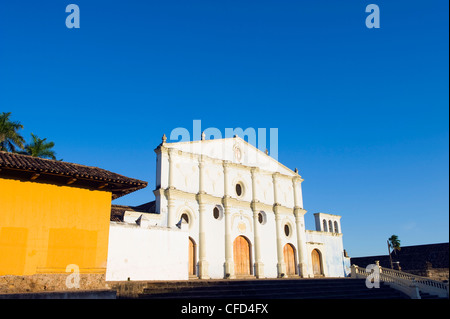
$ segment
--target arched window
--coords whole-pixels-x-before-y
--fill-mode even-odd
[[[329,232],[333,232],[333,225],[331,220],[329,220]]]
[[[181,216],[182,219],[188,224],[189,224],[189,217],[187,213],[183,213]]]
[[[329,231],[327,229],[327,224],[326,220],[323,220],[323,231],[325,232]]]
[[[339,230],[337,221],[334,221],[334,229],[335,233],[339,233]]]

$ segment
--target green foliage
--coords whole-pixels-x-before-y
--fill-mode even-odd
[[[11,121],[10,117],[12,112],[4,112],[0,114],[0,151],[15,152],[17,148],[19,149],[23,149],[23,145],[25,141],[24,138],[17,132],[21,129],[23,129],[23,125],[19,124],[21,122]]]
[[[0,151],[12,152],[43,158],[56,159],[55,152],[52,148],[55,146],[54,142],[47,142],[46,138],[42,139],[32,133],[31,134],[32,141],[25,145],[25,139],[17,132],[21,129],[23,129],[23,125],[16,121],[10,121],[11,112],[4,112],[0,114]]]
[[[46,138],[42,139],[32,133],[31,134],[32,138],[32,142],[29,144],[25,145],[24,150],[24,151],[19,153],[33,156],[36,157],[45,158],[56,159],[55,154],[55,152],[51,149],[55,146],[54,142],[46,142]]]
[[[399,240],[397,235],[392,235],[388,240],[390,248],[393,249],[394,253],[396,253],[396,251],[400,251],[401,249],[401,241]]]

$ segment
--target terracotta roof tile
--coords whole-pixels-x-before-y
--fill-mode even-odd
[[[141,212],[146,213],[156,213],[155,210],[155,201],[153,201],[137,206],[131,206],[112,204],[111,207],[111,215],[110,220],[112,221],[123,222],[124,215],[125,211]]]
[[[104,184],[115,184],[116,186],[111,189],[111,185],[104,190],[109,189],[116,195],[112,198],[116,198],[136,190],[147,186],[147,182],[131,178],[96,167],[87,166],[78,164],[48,159],[44,159],[36,157],[8,152],[0,151],[0,170],[5,169],[25,171],[46,175],[51,175],[76,178]],[[122,185],[118,189],[117,185]]]

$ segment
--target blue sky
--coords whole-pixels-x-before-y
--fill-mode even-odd
[[[100,1],[72,0],[68,1],[2,1],[0,5],[0,111],[10,111],[25,127],[22,133],[28,138],[31,132],[54,141],[58,158],[71,162],[100,167],[149,182],[147,188],[113,202],[134,205],[155,199],[152,193],[155,183],[155,156],[153,149],[160,143],[163,133],[168,134],[176,127],[192,128],[192,120],[202,120],[202,127],[231,128],[278,128],[279,140],[278,149],[280,162],[291,168],[298,167],[302,177],[307,229],[314,229],[313,212],[341,214],[344,245],[351,257],[386,253],[386,238],[397,233],[404,246],[449,241],[449,192],[448,1],[247,1]],[[380,8],[381,29],[367,29],[365,6],[375,2]],[[67,29],[65,6],[75,2],[80,8],[80,29]]]

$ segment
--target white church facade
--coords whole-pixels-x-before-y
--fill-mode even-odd
[[[106,280],[176,280],[193,278],[208,279],[303,277],[345,277],[349,272],[349,259],[344,253],[340,215],[315,213],[316,230],[306,230],[304,216],[306,212],[303,206],[302,185],[303,180],[296,169],[292,171],[268,155],[237,136],[233,138],[216,139],[187,142],[167,143],[166,139],[157,147],[155,201],[141,207],[128,208],[124,205],[122,219],[111,222]]]

